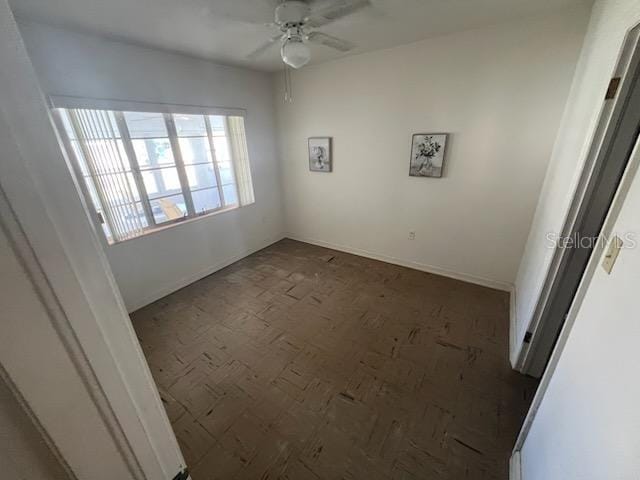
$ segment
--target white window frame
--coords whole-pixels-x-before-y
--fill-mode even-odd
[[[72,166],[77,177],[79,186],[97,229],[102,232],[101,238],[105,244],[109,246],[146,236],[173,226],[242,207],[254,203],[253,185],[250,185],[249,201],[242,202],[247,196],[241,192],[237,174],[237,161],[231,139],[232,134],[229,129],[229,116],[247,118],[245,109],[158,103],[135,101],[88,98],[55,95],[48,98],[59,131],[68,154],[72,159]],[[144,228],[140,234],[124,239],[109,238],[102,227],[104,221],[113,230],[107,219],[98,214],[86,184],[85,175],[81,172],[79,163],[65,129],[58,109],[68,109],[109,110],[114,112],[116,121],[130,165],[148,226]],[[165,124],[181,186],[181,193],[185,201],[187,212],[183,217],[166,221],[160,224],[156,223],[138,162],[123,114],[127,111],[157,113],[164,114]],[[203,115],[205,123],[206,130],[220,203],[220,207],[202,212],[196,212],[193,203],[192,194],[181,152],[173,114],[193,115]],[[213,141],[213,134],[209,116],[223,116],[227,146],[229,152],[234,185],[236,189],[237,200],[235,204],[225,205],[223,187]],[[247,166],[251,171],[250,160],[246,157]]]

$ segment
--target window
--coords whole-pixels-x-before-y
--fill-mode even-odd
[[[166,113],[139,111],[123,111],[77,108],[56,108],[55,112],[66,146],[74,160],[76,172],[84,180],[82,191],[93,206],[109,243],[113,243],[139,236],[164,226],[189,218],[253,203],[254,198],[242,116],[225,115]]]

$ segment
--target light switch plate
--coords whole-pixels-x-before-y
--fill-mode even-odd
[[[623,241],[618,237],[614,236],[609,243],[602,262],[602,267],[607,274],[611,274],[613,268],[619,253],[623,245]]]

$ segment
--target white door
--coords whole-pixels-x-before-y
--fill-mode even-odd
[[[55,447],[77,478],[104,479],[120,478],[170,480],[184,468],[184,461],[97,236],[85,213],[54,129],[48,110],[7,1],[0,0],[0,166],[0,252],[2,256],[2,332],[0,343],[0,363]]]

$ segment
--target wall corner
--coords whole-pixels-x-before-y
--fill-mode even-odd
[[[517,299],[515,286],[511,286],[510,293],[510,309],[509,316],[510,320],[509,331],[509,358],[512,369],[517,370],[517,365],[519,352],[517,338],[517,312],[516,303]]]

